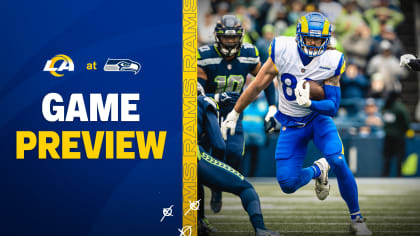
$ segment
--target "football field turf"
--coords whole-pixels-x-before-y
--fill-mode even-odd
[[[266,227],[271,230],[277,231],[284,235],[349,235],[349,214],[346,206],[340,195],[336,179],[330,179],[331,189],[329,197],[324,202],[317,199],[314,190],[314,180],[293,194],[284,194],[278,185],[275,178],[255,178],[250,180],[260,197]],[[357,178],[359,190],[359,202],[361,211],[374,235],[420,235],[420,178]],[[254,235],[253,230],[246,213],[243,209],[239,197],[223,192],[223,203],[222,210],[215,215],[210,209],[209,202],[211,194],[206,187],[206,197],[205,201],[206,217],[219,231],[210,235]]]

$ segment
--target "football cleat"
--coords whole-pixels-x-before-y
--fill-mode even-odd
[[[216,213],[220,212],[220,211],[222,207],[222,192],[218,191],[212,191],[211,201],[210,202],[210,206],[213,212]]]
[[[330,186],[328,182],[328,172],[330,168],[329,164],[325,158],[321,158],[314,162],[314,164],[318,166],[321,172],[321,175],[316,179],[315,180],[315,191],[317,196],[319,200],[324,200],[328,197],[330,189]]]
[[[265,229],[261,229],[257,228],[255,234],[257,236],[282,236],[277,232],[272,231]]]
[[[351,220],[350,229],[351,233],[355,235],[372,235],[372,233],[368,228],[364,220],[364,219],[359,216],[356,216],[358,217],[354,220]]]
[[[207,218],[201,218],[203,219],[199,219],[198,224],[198,235],[201,236],[205,236],[209,235],[209,233],[217,232],[217,229],[211,224],[209,222]]]

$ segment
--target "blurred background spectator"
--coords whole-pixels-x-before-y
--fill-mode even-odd
[[[370,30],[365,24],[361,24],[356,27],[352,33],[348,33],[343,36],[341,40],[346,56],[347,61],[351,61],[364,71],[366,67],[367,62],[372,40],[370,34]]]
[[[398,57],[401,56],[403,50],[401,41],[399,39],[395,33],[393,28],[385,25],[381,25],[379,34],[373,37],[372,42],[372,48],[370,54],[372,55],[379,54],[381,51],[381,47],[380,49],[381,42],[385,40],[391,43],[392,46],[391,49],[392,54]]]
[[[352,116],[358,112],[361,108],[360,104],[362,104],[369,86],[369,82],[367,78],[361,72],[358,67],[353,61],[349,61],[347,68],[345,72],[342,76],[340,83],[340,85],[342,92],[341,106],[347,109],[348,116]]]
[[[249,163],[248,170],[246,175],[250,177],[254,177],[256,172],[257,168],[259,149],[266,145],[266,136],[264,128],[264,118],[267,112],[268,105],[264,95],[260,93],[259,97],[246,108],[243,113],[243,121],[244,136],[246,145],[245,148],[245,152],[250,154],[246,156],[249,157]],[[242,171],[245,172],[244,167],[242,167]]]
[[[261,63],[263,64],[267,59],[269,55],[268,50],[271,43],[274,37],[274,26],[271,25],[271,24],[267,24],[263,27],[262,31],[263,37],[261,37],[257,40],[256,45],[257,49],[259,50]]]
[[[334,24],[338,16],[341,14],[342,10],[342,6],[340,3],[330,0],[321,0],[318,7],[320,11],[321,12],[327,17],[332,24]]]
[[[338,36],[339,40],[342,37],[346,36],[348,34],[354,34],[354,32],[358,27],[367,25],[363,19],[363,15],[359,8],[358,9],[357,2],[354,0],[345,0],[344,3],[344,7],[337,19],[335,25],[336,30],[335,31]]]
[[[383,172],[383,176],[389,176],[390,170],[390,163],[392,158],[396,156],[397,162],[397,176],[401,178],[401,168],[403,160],[405,156],[405,137],[406,132],[409,128],[410,120],[408,111],[404,104],[399,100],[399,92],[392,92],[388,97],[385,104],[383,111],[383,118],[385,126],[385,135],[383,156],[385,162]]]
[[[364,112],[360,112],[358,118],[360,124],[359,132],[361,136],[367,136],[372,135],[378,137],[383,137],[384,134],[382,129],[383,127],[382,117],[377,105],[375,99],[371,98],[369,98],[365,100]]]
[[[384,25],[393,28],[397,27],[404,19],[404,15],[397,9],[393,9],[390,5],[390,0],[380,0],[375,2],[374,0],[375,4],[372,9],[367,9],[364,13],[365,18],[374,36],[379,34],[381,25]]]
[[[201,44],[210,44],[214,43],[215,40],[214,35],[214,31],[215,25],[217,20],[216,17],[209,13],[206,13],[203,21],[199,22],[198,27],[198,43]]]
[[[399,59],[391,53],[392,44],[387,40],[382,40],[379,46],[381,53],[376,55],[369,61],[367,69],[367,74],[371,75],[375,73],[380,73],[384,76],[382,77],[384,84],[384,89],[385,93],[390,93],[388,92],[394,91],[401,92],[402,90],[401,84],[399,81],[400,79],[404,79],[408,74],[407,70],[399,65]]]

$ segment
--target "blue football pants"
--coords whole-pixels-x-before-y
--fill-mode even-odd
[[[307,151],[308,142],[312,140],[317,148],[321,151],[328,162],[332,170],[336,174],[341,196],[345,201],[351,213],[359,212],[358,195],[357,186],[354,177],[345,160],[342,143],[335,125],[329,116],[318,115],[304,127],[299,128],[293,127],[282,127],[278,140],[275,154],[277,170],[277,179],[283,192],[288,193],[292,193],[309,182],[314,176],[314,169],[310,167],[303,168],[303,164]]]

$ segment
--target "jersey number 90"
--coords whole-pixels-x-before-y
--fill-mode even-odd
[[[230,76],[226,78],[226,76],[217,76],[214,80],[217,85],[215,93],[231,92],[235,92],[240,93],[244,84],[244,79],[242,75],[230,75]]]

